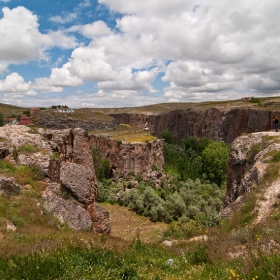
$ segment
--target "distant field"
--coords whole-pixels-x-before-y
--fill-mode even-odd
[[[123,141],[128,143],[137,142],[146,142],[154,140],[158,139],[157,138],[153,136],[147,131],[125,124],[121,124],[119,130],[109,130],[103,131],[105,130],[93,131],[89,131],[89,134],[100,135],[108,136],[109,138]]]
[[[14,106],[12,105],[4,104],[0,103],[0,112],[1,112],[6,116],[14,114],[16,115],[22,113],[22,111],[28,110],[28,108]]]
[[[263,97],[257,98],[260,100],[261,106],[257,103],[249,102],[244,102],[239,99],[238,100],[218,101],[196,102],[197,103],[191,102],[165,103],[155,104],[145,106],[137,107],[110,108],[105,108],[83,109],[85,110],[89,110],[97,112],[101,112],[104,114],[119,114],[123,113],[148,114],[154,114],[165,113],[174,110],[186,109],[190,108],[194,108],[198,110],[203,109],[214,107],[228,108],[237,107],[253,107],[257,108],[261,110],[270,110],[268,109],[276,110],[280,110],[280,96],[278,97]]]

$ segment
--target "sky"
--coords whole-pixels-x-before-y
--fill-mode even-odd
[[[93,108],[124,107],[139,106],[167,102],[195,102],[228,100],[251,96],[257,97],[278,96],[280,91],[280,0],[274,0],[152,0],[27,0],[0,0],[0,102],[25,107],[48,107],[52,105],[66,105],[73,108],[89,107]]]

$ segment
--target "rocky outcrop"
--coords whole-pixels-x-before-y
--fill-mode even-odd
[[[19,193],[20,191],[20,185],[19,185],[15,183],[13,178],[8,178],[0,176],[0,194],[3,193],[10,194]]]
[[[147,143],[126,143],[104,137],[91,135],[89,142],[90,146],[95,149],[101,149],[104,158],[109,158],[111,168],[115,175],[121,175],[126,176],[129,172],[133,172],[136,174],[140,172],[145,172],[151,169],[152,166],[158,170],[162,170],[164,162],[163,151],[163,141],[159,140],[151,141]]]
[[[221,213],[222,216],[230,215],[242,201],[242,195],[250,191],[252,187],[258,185],[264,177],[268,165],[267,161],[269,158],[269,152],[276,151],[280,151],[280,145],[274,140],[279,139],[279,134],[275,132],[261,132],[257,133],[253,133],[246,136],[241,136],[237,138],[232,142],[229,156],[227,174],[227,189],[225,198],[223,204],[224,208]]]
[[[95,175],[92,169],[83,165],[74,163],[64,163],[60,170],[60,179],[61,185],[73,195],[80,203],[87,204],[94,202],[96,197],[98,193],[96,184],[94,179]]]
[[[0,137],[5,139],[5,146],[1,145],[1,151],[2,158],[17,165],[34,165],[40,168],[42,175],[48,178],[47,180],[52,182],[43,193],[44,206],[46,210],[52,212],[62,223],[66,222],[71,228],[76,230],[93,228],[97,232],[109,233],[111,231],[108,215],[93,215],[94,223],[91,219],[91,216],[87,210],[88,205],[95,203],[98,193],[98,186],[89,144],[84,130],[79,128],[62,130],[51,130],[39,129],[38,134],[30,133],[27,126],[7,126],[0,128]],[[17,191],[17,185],[9,181],[11,179],[3,179],[1,182],[1,188],[7,192]],[[23,145],[35,146],[35,149],[27,152],[21,152]],[[101,213],[102,207],[94,206]],[[98,217],[102,217],[102,221],[98,221]]]
[[[89,213],[93,222],[94,222],[94,230],[99,233],[103,233],[106,234],[110,233],[111,229],[111,226],[109,222],[109,216],[108,212],[99,205],[97,203],[93,203],[88,206],[87,210]]]
[[[272,129],[272,116],[276,114],[280,115],[278,111],[272,112],[264,109],[260,110],[249,107],[240,107],[236,108],[224,107],[214,107],[206,109],[198,108],[192,108],[175,110],[165,113],[155,113],[139,114],[131,113],[109,114],[112,116],[120,123],[130,124],[131,125],[143,129],[148,128],[151,133],[158,135],[164,130],[170,131],[174,137],[180,140],[184,140],[186,136],[196,136],[200,138],[205,137],[230,143],[237,137],[244,133],[250,133],[262,131],[267,131]]]
[[[92,221],[89,213],[84,208],[82,204],[80,204],[62,189],[59,184],[49,184],[44,192],[43,191],[42,197],[44,202],[44,206],[46,210],[53,213],[58,219],[62,223],[68,223],[69,227],[75,230],[88,229],[92,228]]]

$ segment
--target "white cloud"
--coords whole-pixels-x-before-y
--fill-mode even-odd
[[[7,8],[3,9],[3,17],[0,21],[0,73],[4,73],[10,63],[22,63],[32,60],[48,60],[47,51],[56,46],[63,48],[74,49],[66,64],[60,66],[61,60],[54,64],[49,77],[38,78],[32,85],[32,90],[53,91],[62,91],[64,87],[75,87],[90,82],[95,82],[96,92],[83,96],[81,92],[76,92],[82,103],[106,104],[121,104],[115,100],[120,97],[123,103],[128,104],[125,96],[130,97],[138,104],[157,101],[147,94],[161,90],[165,94],[160,99],[157,93],[158,102],[172,100],[198,101],[240,97],[252,94],[274,94],[280,91],[280,16],[280,1],[256,1],[202,0],[198,2],[193,0],[129,0],[98,0],[99,4],[107,6],[111,11],[111,16],[118,12],[115,28],[103,21],[99,20],[83,25],[74,25],[66,30],[50,31],[44,35],[38,31],[38,18],[27,9],[20,7],[11,10]],[[90,0],[85,0],[71,13],[52,19],[58,23],[69,22],[82,16],[79,9],[90,5]],[[85,37],[78,46],[74,36],[67,36],[71,32],[78,32]],[[157,88],[159,72],[165,84],[165,89]],[[90,102],[90,98],[94,98],[94,102]]]
[[[75,37],[67,36],[61,31],[52,31],[48,34],[42,34],[38,29],[38,17],[24,7],[17,7],[13,9],[6,8],[2,8],[3,16],[0,20],[0,39],[1,37],[0,52],[0,73],[2,73],[6,70],[4,66],[8,66],[10,64],[25,63],[31,60],[48,60],[48,54],[45,52],[50,48],[57,46],[61,48],[73,48],[76,46]]]
[[[21,93],[29,95],[36,95],[36,93],[32,88],[32,86],[31,82],[26,83],[23,78],[22,76],[21,76],[17,73],[12,73],[5,78],[5,80],[0,80],[0,92],[2,92],[10,94],[16,94]]]
[[[63,24],[73,22],[76,18],[77,20],[77,13],[64,13],[63,16],[54,16],[49,18],[50,21],[57,23]]]

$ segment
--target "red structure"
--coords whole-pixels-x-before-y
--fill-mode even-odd
[[[22,125],[26,125],[27,126],[31,124],[32,122],[32,121],[31,117],[26,117],[26,115],[22,115],[19,120],[19,124]]]

